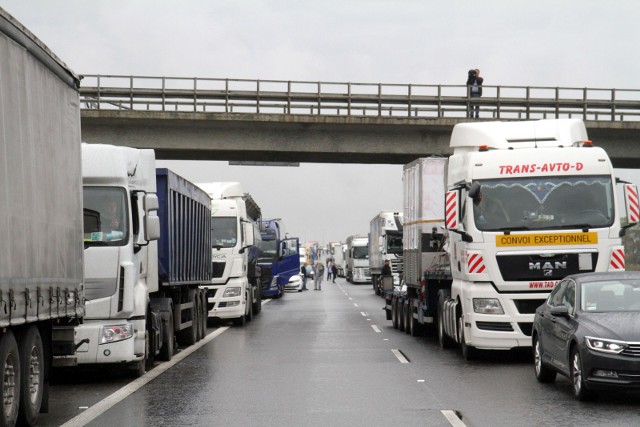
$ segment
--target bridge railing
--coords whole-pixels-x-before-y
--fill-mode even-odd
[[[80,89],[82,108],[104,110],[132,110],[176,112],[267,114],[413,118],[465,118],[470,105],[479,105],[481,117],[508,120],[552,118],[581,118],[587,120],[614,121],[640,121],[640,90],[592,88],[515,86],[483,86],[483,97],[471,98],[465,85],[444,85],[292,81],[171,77],[100,75],[83,75]]]

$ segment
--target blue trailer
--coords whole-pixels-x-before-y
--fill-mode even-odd
[[[299,238],[288,238],[284,231],[284,226],[282,220],[278,219],[264,219],[260,221],[260,228],[262,241],[261,246],[262,253],[257,261],[261,271],[261,295],[264,297],[281,297],[284,293],[284,289],[290,278],[299,273],[300,269],[299,246]]]
[[[158,292],[150,294],[151,305],[160,309],[168,328],[160,328],[171,342],[170,335],[173,329],[180,344],[190,345],[205,336],[207,314],[205,291],[199,287],[210,285],[212,276],[211,253],[211,200],[207,193],[194,184],[168,169],[158,168],[156,172],[156,184],[159,208],[157,212],[160,224],[160,238],[158,242]]]

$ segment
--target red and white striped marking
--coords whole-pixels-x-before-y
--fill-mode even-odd
[[[483,273],[486,268],[483,257],[478,253],[469,253],[468,261],[467,262],[468,272],[474,274]]]
[[[637,187],[632,184],[625,184],[625,191],[627,206],[629,221],[633,223],[640,221],[640,206],[639,204]]]
[[[457,228],[458,208],[458,193],[455,191],[449,191],[446,193],[445,204],[445,216],[446,228],[448,229]]]
[[[610,271],[621,271],[625,270],[625,256],[623,248],[612,249],[610,264]]]

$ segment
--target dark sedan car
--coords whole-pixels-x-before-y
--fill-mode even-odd
[[[536,378],[541,382],[554,382],[557,372],[572,380],[574,396],[582,401],[594,396],[594,391],[615,388],[640,388],[640,272],[612,272],[608,273],[590,273],[567,276],[553,290],[545,303],[536,310],[532,336]]]

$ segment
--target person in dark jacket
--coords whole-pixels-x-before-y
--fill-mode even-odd
[[[332,268],[332,279],[333,277],[332,283],[335,283],[335,280],[337,276],[338,272],[338,271],[337,267],[335,263],[333,263]]]
[[[468,96],[472,98],[478,98],[482,96],[482,89],[483,79],[480,75],[480,69],[473,69],[468,71],[468,78],[466,83],[468,90]],[[479,105],[473,103],[473,100],[471,100],[467,115],[468,118],[479,118]]]
[[[384,276],[390,276],[392,275],[392,271],[390,265],[390,261],[385,259],[384,264],[381,270],[381,275]]]

